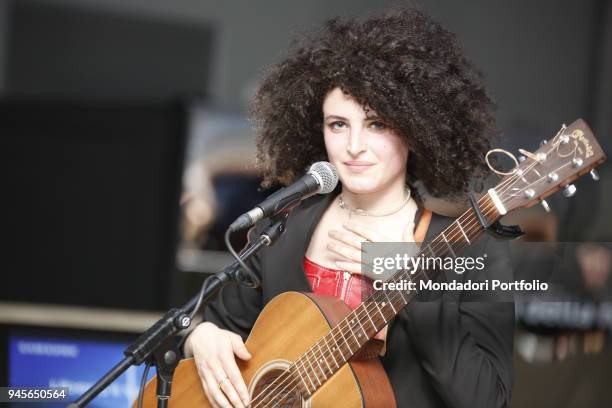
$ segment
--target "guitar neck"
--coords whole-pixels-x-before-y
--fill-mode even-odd
[[[385,290],[377,290],[342,320],[324,337],[316,343],[293,364],[294,376],[300,377],[305,394],[312,394],[362,347],[391,321],[416,295],[415,291]],[[457,253],[477,240],[483,230],[472,209],[469,208],[431,241],[422,244],[417,256],[436,257],[453,256]],[[414,281],[418,287],[419,281],[434,279],[440,271],[420,269],[415,271],[399,270],[385,282],[397,282]],[[493,188],[477,202],[479,207],[488,224],[496,221],[501,215],[496,203],[500,203]]]

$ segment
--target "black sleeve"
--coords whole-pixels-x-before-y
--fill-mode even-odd
[[[251,288],[234,283],[230,283],[223,288],[216,298],[205,306],[203,320],[212,322],[222,329],[230,330],[240,335],[245,342],[253,326],[263,307],[262,292],[261,287],[257,288]],[[258,277],[263,285],[262,260],[262,248],[248,259],[246,263]],[[248,236],[250,241],[256,238],[264,227],[264,225],[252,228],[249,232]]]
[[[500,301],[496,298],[478,302],[460,300],[450,301],[444,297],[439,297],[431,302],[413,302],[406,308],[407,318],[406,329],[420,359],[420,364],[430,377],[433,386],[448,407],[484,407],[488,408],[509,406],[513,381],[513,370],[512,363],[515,309],[512,301]],[[499,240],[483,236],[480,253],[487,253],[486,274],[488,278],[500,278],[507,280],[512,274],[508,244]]]
[[[182,334],[182,343],[194,328],[204,321],[210,321],[219,327],[239,334],[245,341],[263,307],[262,292],[261,288],[251,288],[235,283],[229,283],[220,291],[216,297],[207,304],[203,306],[203,310],[196,315],[190,328]],[[263,248],[251,256],[246,262],[251,269],[259,278],[263,285],[264,278],[262,254]],[[264,222],[257,226],[250,229],[248,234],[249,241],[256,238],[265,227]]]

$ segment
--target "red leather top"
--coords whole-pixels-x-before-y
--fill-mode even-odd
[[[373,292],[372,280],[360,274],[352,274],[336,269],[329,268],[316,263],[304,256],[304,268],[306,276],[314,293],[334,296],[342,300],[353,310]]]
[[[306,276],[314,293],[334,296],[340,299],[352,309],[354,309],[366,299],[374,291],[371,279],[360,274],[353,274],[341,270],[329,268],[316,263],[310,260],[305,255],[303,264]],[[384,341],[386,337],[386,327],[373,337],[379,340]]]

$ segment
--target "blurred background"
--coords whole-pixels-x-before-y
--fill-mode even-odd
[[[509,2],[433,0],[408,3],[365,0],[253,1],[153,0],[0,0],[0,158],[3,189],[2,225],[7,234],[0,265],[3,279],[0,289],[0,386],[69,386],[77,396],[120,359],[123,347],[157,320],[166,309],[181,305],[196,293],[205,277],[230,262],[222,237],[226,227],[237,216],[271,193],[260,189],[254,166],[254,135],[244,112],[265,68],[283,57],[292,39],[336,15],[361,16],[376,13],[389,5],[410,4],[419,6],[456,33],[467,54],[485,74],[488,88],[498,105],[498,123],[504,134],[499,145],[516,153],[518,147],[533,150],[562,126],[584,117],[606,152],[610,152],[612,128],[612,8],[607,0],[516,0]],[[607,211],[612,205],[612,175],[607,163],[599,169],[599,183],[586,176],[576,182],[577,198],[565,199],[560,193],[549,200],[550,214],[539,206],[511,214],[505,222],[520,224],[527,233],[523,241],[572,242],[566,248],[567,277],[587,295],[577,303],[528,302],[517,306],[514,407],[612,407],[612,394],[608,378],[612,374],[610,286],[612,223]],[[127,407],[136,395],[140,370],[132,369],[91,406]],[[537,267],[537,260],[518,255],[516,269],[526,276]],[[236,236],[235,246],[244,244],[244,236]]]

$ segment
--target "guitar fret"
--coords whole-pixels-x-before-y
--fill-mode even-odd
[[[412,275],[410,271],[405,271],[404,269],[403,273],[405,274],[407,279],[411,282],[412,282]]]
[[[400,297],[401,298],[403,303],[406,304],[408,303],[404,297],[403,292],[402,290],[398,290],[397,292],[399,293]]]
[[[320,387],[324,381],[322,381],[320,375],[316,371],[316,366],[318,366],[319,367],[319,371],[322,375],[323,373],[323,378],[325,378],[325,374],[322,367],[321,366],[315,353],[313,347],[311,347],[309,351],[310,351],[311,357],[309,358],[314,359],[315,363],[316,361],[316,365],[314,368],[315,370],[315,375]]]
[[[327,360],[328,359],[324,358],[324,354],[321,349],[319,342],[316,343],[319,350],[320,356],[319,360],[323,360],[327,366],[328,369],[331,377],[332,373],[333,375],[333,371],[327,362]],[[330,377],[325,377],[328,378]]]
[[[379,301],[377,300],[374,301],[374,302],[380,314],[383,319],[383,322],[387,323],[387,319],[382,312],[382,311],[379,305]]]
[[[362,323],[361,318],[355,318],[359,324],[360,327],[362,331],[363,332],[366,339],[368,338],[368,334],[364,328],[363,324]]]
[[[470,244],[472,244],[471,243],[462,226],[458,219],[454,222],[458,225],[461,232],[465,238],[467,243]]]
[[[309,394],[311,393],[310,388],[308,388],[308,385],[304,379],[304,377],[300,371],[300,367],[298,364],[300,361],[300,359],[299,359],[295,361],[295,370],[300,377],[300,379],[304,385],[304,388],[306,388],[306,392]]]
[[[309,371],[305,368],[304,363],[302,360],[302,367],[304,367],[304,371],[313,388],[313,391],[309,391],[311,390],[307,387],[309,393],[312,392],[314,392],[317,388],[312,379],[310,376]],[[301,359],[297,361],[299,361],[302,359],[300,358]]]
[[[339,331],[341,334],[344,340],[344,342],[347,346],[351,355],[353,354],[353,352],[348,341],[344,335],[344,333],[342,329],[342,327],[339,327],[340,330]],[[346,357],[345,358],[343,353],[343,358],[344,360],[348,360]]]
[[[426,246],[428,250],[429,250],[432,257],[436,257],[436,254],[431,247],[431,244],[430,243]],[[435,240],[434,241],[435,243]]]
[[[310,360],[310,357],[308,357],[308,352],[312,349],[309,349],[305,354],[307,362],[310,367],[311,371],[316,377],[317,381],[319,383],[319,387],[321,385],[319,380],[314,369]],[[313,388],[314,387],[316,391],[317,387],[313,382],[313,384]],[[312,380],[309,374],[309,378],[311,381],[312,383]]]
[[[343,350],[341,343],[338,342],[339,339],[334,335],[333,337],[336,350],[339,352],[340,356],[340,360],[341,364],[344,364],[347,360],[347,359]]]
[[[330,354],[334,360],[334,361],[336,365],[336,369],[339,369],[340,366],[339,365],[337,360],[336,360],[334,351],[331,349],[327,340],[327,337],[329,337],[329,336],[325,336],[324,339],[325,344],[327,347]],[[335,339],[333,338],[335,337],[331,336],[332,339]]]
[[[403,270],[400,276],[400,279],[406,279],[411,282],[412,282],[412,279],[409,272],[405,270]],[[406,304],[408,303],[405,298],[403,292],[402,290],[398,291],[403,302]]]
[[[450,243],[447,239],[444,233],[445,232],[441,232],[442,237],[444,241],[449,249],[451,254],[455,259],[456,257],[456,255],[452,248],[452,247]]]
[[[430,279],[424,268],[421,268],[417,273],[417,278],[419,274],[423,274],[426,280],[430,280]],[[414,289],[416,290],[414,291],[418,293],[418,290]]]
[[[367,316],[369,319],[371,323],[374,330],[378,329],[377,328],[374,322],[371,317],[369,312],[366,306],[366,312]]]
[[[349,325],[349,323],[347,320],[347,324],[349,328],[351,333],[355,339],[357,343],[357,347],[358,349],[361,345],[359,341],[359,340],[355,334],[353,327]]]
[[[385,290],[385,295],[387,299],[388,302],[387,302],[390,306],[393,311],[393,314],[396,315],[397,313],[397,312],[393,305],[388,296],[388,294]]]

